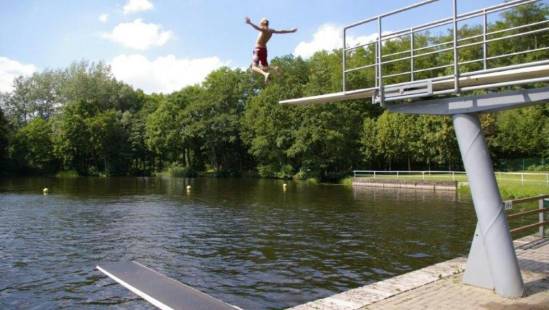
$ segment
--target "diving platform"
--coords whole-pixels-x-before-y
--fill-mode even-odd
[[[477,91],[491,92],[495,89],[506,87],[549,82],[549,46],[544,38],[549,32],[549,19],[528,21],[520,25],[513,25],[506,28],[495,27],[493,20],[499,14],[543,2],[539,0],[512,0],[471,12],[458,13],[458,0],[427,0],[390,12],[348,25],[343,28],[342,63],[342,91],[333,93],[281,100],[280,105],[324,104],[348,100],[371,99],[371,103],[398,105],[420,100],[460,96],[466,92]],[[419,25],[412,24],[407,28],[396,31],[384,32],[384,20],[410,10],[429,9],[432,3],[451,2],[453,10],[452,16]],[[375,26],[376,32],[366,34],[375,37],[374,41],[362,42],[354,46],[348,46],[347,33],[352,30],[359,31],[367,26]],[[350,89],[349,75],[367,71],[373,78],[357,88]],[[459,24],[466,24],[470,22],[477,24],[471,27],[468,34],[460,34]],[[514,47],[512,51],[503,51],[492,48],[495,43]],[[533,37],[536,41],[532,45],[520,44]],[[364,55],[358,60],[356,51],[363,49]],[[431,32],[443,32],[442,36],[429,36]],[[358,61],[362,64],[357,67],[349,64]],[[402,50],[394,52],[395,43]],[[388,43],[394,43],[392,49],[388,49]],[[478,29],[476,33],[471,29]]]
[[[158,308],[164,310],[173,309],[190,310],[188,309],[205,310],[234,310],[239,308],[225,303],[196,289],[161,274],[137,262],[119,262],[121,263],[102,264],[95,267],[104,274],[129,290]]]
[[[480,123],[479,113],[491,112],[549,102],[549,88],[545,82],[549,82],[549,45],[546,38],[549,33],[549,17],[523,18],[522,23],[501,23],[501,14],[523,12],[542,2],[541,0],[512,0],[471,12],[459,13],[457,0],[426,0],[403,8],[354,23],[343,28],[342,61],[342,92],[279,101],[284,105],[324,104],[348,100],[371,99],[371,103],[381,105],[390,111],[410,114],[443,115],[452,115],[454,129],[467,176],[478,221],[467,262],[464,283],[494,291],[500,296],[506,298],[521,298],[524,294],[524,283],[504,212],[504,207],[494,174],[493,166]],[[427,9],[426,13],[433,14],[433,3],[450,3],[451,16],[419,25],[414,24],[397,31],[384,31],[386,19],[413,10]],[[366,26],[374,27],[375,33],[365,33],[366,37],[376,37],[373,41],[348,46],[347,35],[350,30],[359,31]],[[354,81],[350,89],[351,80],[347,77],[358,72],[364,74]],[[468,28],[468,22],[475,25]]]

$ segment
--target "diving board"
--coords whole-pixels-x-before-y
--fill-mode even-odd
[[[321,104],[338,102],[348,100],[370,98],[374,95],[375,89],[370,88],[368,89],[364,89],[349,91],[339,92],[321,95],[312,96],[292,99],[283,100],[278,103],[282,104],[294,105],[303,104]]]
[[[189,286],[161,274],[137,262],[122,262],[120,263],[102,264],[95,267],[100,271],[118,283],[158,308],[165,310],[171,309],[194,310],[234,310],[239,308],[228,304]]]

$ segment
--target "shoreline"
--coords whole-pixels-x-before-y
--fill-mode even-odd
[[[545,286],[540,290],[533,292],[532,286],[538,285],[539,277],[544,278],[546,272],[543,268],[549,255],[549,240],[535,235],[530,235],[513,241],[521,267],[526,286],[526,293],[524,297],[519,299],[506,299],[498,296],[491,290],[471,286],[461,283],[461,278],[466,266],[466,257],[459,257],[367,285],[289,308],[291,310],[343,310],[366,309],[373,307],[386,308],[406,308],[421,309],[439,307],[441,302],[449,302],[448,307],[453,308],[463,306],[460,302],[471,303],[480,305],[486,302],[511,303],[521,304],[525,302],[537,305],[540,299],[542,303],[549,300],[549,283],[545,280]],[[425,291],[438,291],[432,298],[424,298]],[[456,293],[455,290],[462,290],[474,293],[473,295]],[[539,267],[535,271],[532,265]]]

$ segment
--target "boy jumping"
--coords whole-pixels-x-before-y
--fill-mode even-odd
[[[264,76],[266,83],[268,81],[270,73],[269,72],[269,67],[267,59],[267,43],[274,33],[279,34],[293,33],[297,31],[297,27],[289,30],[276,30],[269,28],[269,22],[267,19],[263,18],[260,22],[259,26],[253,24],[250,18],[246,16],[245,22],[251,26],[259,32],[256,42],[256,45],[253,52],[252,70],[261,74]]]

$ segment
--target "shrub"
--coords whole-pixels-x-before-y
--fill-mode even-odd
[[[190,167],[175,165],[173,165],[168,168],[168,172],[170,176],[175,177],[195,177],[197,176],[197,172],[193,169]]]

